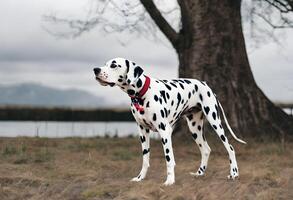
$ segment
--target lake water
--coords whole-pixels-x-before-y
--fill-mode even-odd
[[[29,121],[0,121],[0,137],[12,137],[21,136],[36,137],[34,136],[55,138],[62,137],[93,137],[98,136],[103,137],[107,135],[108,136],[112,137],[117,135],[119,137],[126,137],[132,135],[138,135],[138,130],[135,122],[57,122]]]
[[[13,137],[22,136],[33,137],[37,136],[42,137],[56,138],[63,137],[94,137],[98,136],[103,137],[107,136],[112,137],[117,136],[119,137],[136,136],[138,135],[138,131],[137,126],[135,122],[69,122],[35,121],[0,121],[0,137]],[[159,135],[156,133],[151,133],[151,138],[159,138]],[[292,111],[289,109],[284,109],[285,112],[292,115]]]

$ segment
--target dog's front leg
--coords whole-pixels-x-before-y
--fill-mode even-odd
[[[138,176],[137,176],[130,180],[133,181],[138,181],[136,182],[143,180],[145,177],[146,176],[149,165],[150,148],[150,144],[149,129],[147,129],[141,126],[139,126],[139,133],[142,149],[143,159],[142,168]]]
[[[166,161],[167,171],[167,178],[165,182],[164,181],[164,185],[172,185],[175,181],[175,175],[174,170],[175,164],[175,160],[173,152],[171,136],[172,134],[172,130],[171,126],[166,125],[162,123],[161,123],[159,127],[159,132],[163,146]]]

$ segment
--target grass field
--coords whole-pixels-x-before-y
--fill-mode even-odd
[[[141,149],[138,138],[103,138],[82,139],[78,138],[57,139],[35,138],[0,138],[0,200],[22,199],[134,199],[216,199],[293,199],[293,143],[287,143],[284,151],[279,142],[265,141],[256,143],[251,139],[246,139],[249,144],[245,145],[232,142],[236,151],[240,173],[240,179],[231,182],[226,179],[229,169],[229,161],[226,151],[218,138],[213,138],[211,133],[207,137],[212,150],[206,175],[200,178],[190,177],[189,172],[195,171],[199,165],[200,159],[199,151],[190,138],[183,140],[174,139],[174,147],[176,162],[176,185],[166,187],[161,184],[165,181],[166,171],[162,148],[160,141],[151,140],[151,165],[147,178],[143,182],[135,183],[128,181],[139,172],[141,164]]]

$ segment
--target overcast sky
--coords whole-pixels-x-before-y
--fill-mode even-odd
[[[110,35],[100,32],[99,29],[94,29],[78,38],[74,39],[58,39],[47,33],[44,29],[47,25],[42,19],[42,15],[54,12],[68,13],[68,16],[75,16],[84,12],[85,1],[77,0],[28,0],[24,1],[16,0],[0,0],[0,84],[11,84],[27,82],[35,82],[58,88],[76,88],[86,90],[98,96],[103,96],[114,104],[124,103],[129,101],[128,96],[121,93],[118,88],[106,88],[101,86],[96,83],[92,70],[94,66],[101,66],[109,59],[115,57],[124,57],[134,61],[144,67],[147,74],[161,78],[172,78],[177,76],[178,66],[177,55],[167,42],[157,43],[149,41],[143,38],[135,37],[127,41],[127,46],[122,46],[119,41],[124,37],[118,34]],[[258,84],[268,97],[275,101],[293,101],[293,30],[287,30],[285,39],[281,47],[272,42],[268,42],[255,50],[249,49],[249,56],[250,62],[255,79]],[[106,92],[111,95],[105,96]]]

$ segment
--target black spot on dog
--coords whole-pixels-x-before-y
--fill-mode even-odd
[[[210,92],[208,90],[207,94],[209,98],[210,96]]]
[[[177,93],[177,97],[178,103],[177,101],[176,111],[178,108],[181,100],[181,96],[179,92]]]
[[[220,117],[219,114],[219,110],[217,105],[215,103],[215,107],[217,114],[218,119]]]
[[[138,66],[134,68],[134,77],[138,77],[143,73],[143,69],[140,67]]]
[[[195,91],[198,91],[198,87],[195,83]]]
[[[170,84],[174,87],[177,88],[177,85],[171,82]]]
[[[231,151],[235,151],[234,150],[231,144],[230,147]]]
[[[201,103],[198,102],[197,105],[197,107],[201,109],[202,107]]]
[[[200,82],[205,86],[206,85],[205,82],[201,81]]]
[[[162,99],[160,97],[159,100],[160,104],[162,104]]]
[[[160,111],[162,118],[164,118],[164,112],[165,111],[161,110]]]
[[[125,60],[125,62],[127,69],[127,73],[129,70],[129,61],[127,60]]]
[[[123,82],[123,80],[122,79],[118,79],[118,82]]]
[[[144,111],[140,111],[140,113],[142,116],[145,112]]]
[[[148,152],[149,154],[150,149],[146,150],[148,149],[144,149],[143,151],[143,155],[147,154]]]
[[[177,114],[177,113],[176,111],[173,115],[173,119]]]
[[[160,129],[165,130],[165,124],[164,124],[161,122],[159,126]]]
[[[197,127],[200,132],[201,130],[201,126],[200,125]]]
[[[163,139],[163,137],[161,140],[163,145],[165,145],[166,144],[168,140],[167,139]]]
[[[170,159],[170,158],[167,154],[166,156],[166,159],[169,163]]]
[[[141,125],[139,125],[140,129],[144,130],[143,129],[143,126]]]
[[[154,112],[153,117],[153,121],[156,121],[156,114]]]
[[[166,108],[164,108],[165,116],[168,117],[168,112]]]
[[[199,147],[202,147],[202,144],[199,144]]]
[[[197,138],[197,134],[196,133],[192,133],[192,136],[195,141]]]
[[[166,153],[168,154],[169,153],[169,149],[167,147],[166,149]]]
[[[193,123],[192,121],[192,126],[195,126],[196,124],[195,120]]]
[[[154,100],[157,101],[158,101],[158,96],[156,95],[154,95]]]
[[[136,85],[139,89],[142,85],[142,80],[140,79],[139,78],[136,84]]]
[[[180,87],[184,90],[184,88],[183,84],[179,83]]]
[[[224,135],[222,135],[220,136],[222,141],[225,142],[226,139]]]
[[[191,84],[191,81],[185,79],[184,82],[188,83],[186,84]]]
[[[149,100],[146,105],[146,107],[149,107]]]
[[[127,91],[128,95],[133,96],[135,93],[135,91],[131,89],[130,89],[128,90]]]
[[[140,136],[141,142],[142,143],[144,143],[146,140],[145,136]]]
[[[169,93],[166,92],[167,99],[171,98],[170,97]]]
[[[188,98],[192,97],[191,96],[191,92],[188,93]]]
[[[232,163],[231,159],[229,159],[230,165]]]
[[[171,106],[175,105],[174,104],[174,100],[171,101]]]
[[[206,114],[207,116],[208,114],[210,110],[211,109],[207,106],[208,107],[204,107],[204,110]]]
[[[215,130],[217,130],[217,126],[216,125],[212,125]]]
[[[165,102],[166,104],[167,102],[165,91],[160,91],[160,93],[163,98]]]
[[[220,123],[219,126],[222,130],[223,128],[221,124]]]
[[[216,113],[214,111],[212,114],[213,119],[216,120]]]
[[[165,84],[166,88],[169,90],[173,89],[167,84]]]
[[[202,102],[203,100],[203,98],[201,94],[199,94],[199,97]]]

